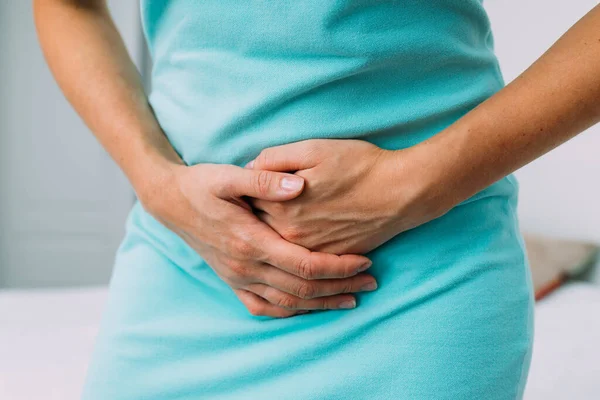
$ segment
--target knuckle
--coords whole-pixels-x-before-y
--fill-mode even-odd
[[[258,171],[254,176],[254,186],[257,192],[262,195],[268,194],[271,183],[273,178],[273,174],[268,171]]]
[[[285,294],[283,294],[277,298],[275,304],[280,307],[288,309],[292,309],[297,307],[297,302],[292,296]]]
[[[312,283],[308,282],[302,282],[298,287],[296,291],[299,298],[306,299],[311,299],[315,297],[316,293],[316,289],[314,285]]]
[[[298,269],[299,276],[305,279],[314,279],[315,273],[314,267],[312,262],[311,257],[303,257],[298,263],[297,269]]]
[[[228,265],[230,273],[230,279],[233,280],[238,280],[247,276],[249,271],[246,265],[243,263],[239,261],[235,260],[231,260]]]
[[[352,293],[354,290],[352,281],[348,280],[344,282],[343,282],[341,286],[341,292],[339,293]]]
[[[234,254],[246,258],[251,258],[254,254],[254,247],[248,240],[244,239],[237,239],[232,244],[232,249]]]

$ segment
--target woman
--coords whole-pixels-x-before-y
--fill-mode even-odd
[[[526,72],[505,88],[493,50],[489,22],[479,0],[385,1],[372,0],[240,1],[143,0],[143,26],[153,58],[152,91],[148,99],[103,1],[36,0],[35,13],[41,43],[51,69],[69,100],[130,180],[139,198],[128,219],[127,233],[117,255],[110,296],[83,397],[89,399],[511,399],[522,397],[531,353],[532,327],[531,285],[515,214],[517,186],[511,173],[597,122],[600,116],[600,6],[591,11]]]

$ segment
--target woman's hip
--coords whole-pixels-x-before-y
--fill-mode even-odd
[[[532,300],[530,279],[514,214],[514,200],[511,196],[484,196],[455,208],[443,217],[398,236],[370,254],[374,262],[370,272],[378,279],[379,287],[375,292],[357,294],[358,306],[355,310],[315,312],[286,319],[259,318],[250,315],[227,286],[202,262],[190,262],[184,268],[139,230],[130,230],[118,256],[111,286],[111,295],[88,379],[86,399],[107,398],[203,398],[226,399],[249,398],[328,399],[332,398],[513,399],[521,395],[529,363],[532,334]]]

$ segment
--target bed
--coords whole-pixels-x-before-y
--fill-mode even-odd
[[[107,295],[107,290],[103,287],[54,290],[14,290],[0,291],[0,400],[62,400],[79,399],[82,384],[102,311]]]
[[[47,290],[16,290],[0,291],[0,400],[63,400],[78,399],[103,307],[107,297],[107,290],[102,286],[81,289]],[[533,360],[525,400],[541,400],[564,399],[591,400],[600,399],[600,285],[580,282],[564,285],[540,301],[536,307],[536,334]]]

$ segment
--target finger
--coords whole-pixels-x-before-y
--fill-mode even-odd
[[[317,156],[318,140],[306,140],[298,142],[266,148],[253,160],[246,165],[247,168],[258,170],[281,171],[297,171],[314,167],[318,162]]]
[[[248,204],[255,210],[255,213],[260,220],[264,221],[268,217],[264,214],[271,215],[276,209],[277,205],[282,203],[276,202],[278,203],[257,199],[252,198],[247,200]]]
[[[319,310],[342,309],[350,309],[356,307],[356,301],[353,295],[346,294],[310,299],[303,299],[281,291],[275,288],[262,284],[251,284],[248,289],[266,300],[273,305],[286,310]]]
[[[303,279],[271,266],[266,266],[259,274],[257,283],[264,284],[301,299],[311,299],[328,296],[377,290],[377,283],[374,277],[370,275],[362,273],[352,277],[343,279],[333,279],[307,280]]]
[[[283,201],[292,199],[296,197],[302,192],[304,185],[304,179],[296,175],[267,171],[252,170],[231,166],[219,179],[218,185],[215,190],[215,196],[222,198],[238,198],[243,196],[247,196],[272,201]]]
[[[267,316],[277,318],[286,318],[303,313],[298,311],[285,309],[277,306],[271,303],[252,292],[242,289],[236,289],[234,291],[240,300],[252,315],[257,316]]]
[[[266,212],[262,210],[256,209],[254,209],[253,212],[256,217],[257,218],[263,223],[265,224],[273,230],[275,230],[274,225],[275,220],[271,215]]]
[[[306,248],[290,243],[282,238],[273,231],[269,235],[269,230],[265,230],[265,234],[258,238],[258,248],[264,249],[261,261],[281,269],[287,272],[305,279],[346,278],[357,274],[364,271],[372,265],[371,261],[364,256],[351,254],[343,255],[338,255],[327,253],[312,252]]]

